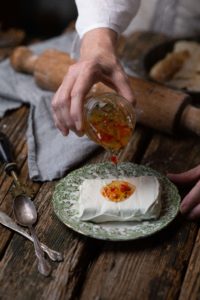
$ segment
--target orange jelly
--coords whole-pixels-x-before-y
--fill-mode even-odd
[[[129,183],[129,182],[117,180],[113,180],[112,182],[102,187],[101,192],[102,195],[109,200],[115,202],[120,202],[125,200],[128,198],[135,192],[136,188],[134,185]]]
[[[103,95],[90,98],[86,103],[84,107],[85,111],[84,113],[85,115],[85,131],[88,136],[97,143],[104,147],[107,150],[112,153],[117,153],[121,150],[125,148],[132,137],[136,121],[135,112],[131,104],[127,100],[120,96],[115,94],[103,94]]]

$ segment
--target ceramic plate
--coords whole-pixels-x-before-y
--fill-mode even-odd
[[[154,170],[147,167],[130,163],[121,163],[118,167],[119,176],[133,176],[150,175],[157,176],[161,183],[162,187],[162,195],[161,199],[162,203],[162,208],[160,218],[157,220],[138,222],[111,222],[96,224],[89,222],[80,221],[77,216],[78,214],[77,203],[79,196],[79,187],[83,180],[99,177],[100,178],[105,178],[111,175],[115,175],[116,170],[111,163],[101,163],[95,164],[87,165],[70,173],[57,184],[52,199],[55,213],[62,222],[75,231],[87,236],[99,239],[117,241],[128,240],[132,240],[152,235],[168,225],[176,216],[179,210],[180,198],[177,188],[164,176]]]

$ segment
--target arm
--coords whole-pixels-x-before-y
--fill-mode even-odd
[[[131,89],[129,85],[128,79],[123,70],[117,58],[115,50],[119,33],[127,26],[134,14],[133,11],[130,13],[131,4],[138,3],[134,10],[138,8],[139,0],[115,0],[103,1],[97,0],[93,1],[89,0],[77,0],[79,15],[76,26],[82,39],[81,40],[80,56],[79,61],[70,68],[53,99],[52,104],[54,120],[56,125],[64,135],[68,134],[70,129],[81,135],[83,128],[82,112],[84,99],[92,85],[100,81],[112,87],[120,94],[133,103],[134,101]]]

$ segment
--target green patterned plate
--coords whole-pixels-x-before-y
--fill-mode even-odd
[[[165,227],[175,218],[179,210],[180,198],[177,188],[164,176],[154,170],[147,167],[126,162],[120,164],[118,167],[119,175],[124,176],[131,176],[152,175],[157,176],[161,183],[162,187],[162,207],[160,219],[140,222],[111,222],[96,224],[89,222],[80,221],[77,216],[78,214],[78,208],[79,186],[84,179],[97,178],[95,177],[105,178],[110,175],[114,176],[116,171],[111,163],[103,163],[87,165],[70,173],[57,184],[52,199],[55,213],[62,222],[72,229],[84,235],[99,239],[117,241],[128,240],[132,240],[148,236],[153,234]]]

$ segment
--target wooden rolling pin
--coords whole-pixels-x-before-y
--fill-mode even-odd
[[[186,94],[168,88],[161,85],[146,81],[142,79],[131,77],[129,77],[133,92],[137,101],[137,107],[140,112],[138,121],[143,124],[152,128],[166,132],[171,133],[180,129],[186,129],[200,136],[200,110],[190,104],[190,97]],[[29,73],[34,75],[36,82],[41,88],[53,91],[57,90],[69,68],[74,62],[67,53],[51,49],[45,51],[40,55],[38,56],[32,53],[32,51],[25,47],[18,47],[13,53],[11,57],[11,64],[16,71]],[[111,91],[111,89],[100,83],[93,86],[90,93],[95,94]]]

